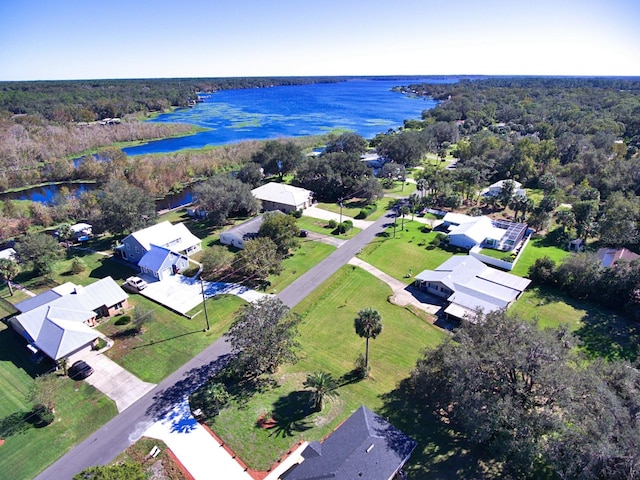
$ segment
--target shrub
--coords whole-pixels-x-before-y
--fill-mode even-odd
[[[346,220],[342,222],[339,227],[339,233],[345,233],[352,229],[353,227],[353,222],[350,220]]]
[[[37,428],[41,428],[46,426],[50,424],[54,421],[55,417],[53,411],[44,405],[43,404],[39,404],[34,407],[32,411],[33,419],[33,423]]]
[[[95,342],[94,347],[95,350],[100,350],[106,347],[107,346],[107,342],[101,337],[98,337]]]
[[[358,378],[363,379],[367,376],[367,369],[365,356],[363,354],[359,354],[355,362],[354,368],[354,372]]]
[[[120,317],[114,322],[114,324],[120,326],[129,324],[131,321],[131,317],[128,315],[124,315]]]
[[[85,271],[87,267],[83,260],[79,258],[74,258],[72,262],[72,266],[71,267],[72,271],[74,274],[78,274]]]
[[[432,226],[430,225],[424,225],[421,229],[422,232],[425,233],[430,233],[432,230]]]
[[[378,209],[376,204],[370,204],[361,209],[359,213],[357,214],[355,218],[359,219],[363,219],[368,217],[369,216]]]
[[[327,226],[332,229],[338,228],[337,227],[337,221],[333,219],[332,219],[328,221]]]
[[[291,215],[295,218],[301,218],[303,214],[303,210],[301,209],[299,209],[292,212],[291,211]]]

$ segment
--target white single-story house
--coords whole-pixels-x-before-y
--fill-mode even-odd
[[[165,247],[161,247],[156,245],[151,245],[150,249],[142,258],[138,263],[141,273],[148,275],[162,281],[167,277],[187,268],[189,261],[188,256],[177,253]]]
[[[442,226],[451,229],[452,227],[456,227],[466,223],[471,223],[476,222],[479,217],[470,216],[465,214],[458,213],[452,212],[447,212],[442,219]]]
[[[64,358],[86,347],[101,335],[91,327],[96,325],[98,318],[112,316],[123,311],[128,307],[128,296],[111,277],[107,277],[87,286],[79,286],[69,282],[14,305],[20,313],[9,319],[9,323],[27,342],[29,350],[35,353],[41,351],[53,360]]]
[[[122,244],[115,248],[125,260],[137,265],[147,253],[151,251],[151,245],[162,247],[182,256],[188,257],[201,250],[201,240],[190,232],[183,223],[171,224],[168,220],[135,232],[122,239]],[[157,274],[153,276],[159,278]]]
[[[15,260],[16,251],[12,248],[8,248],[0,251],[0,259],[4,259]]]
[[[485,314],[501,309],[505,309],[522,294],[531,281],[500,270],[489,267],[474,257],[458,255],[450,258],[434,270],[426,270],[415,276],[415,286],[421,290],[447,300],[448,304],[444,311],[448,315],[458,319],[473,318],[477,309],[482,310]]]
[[[527,225],[522,223],[515,223],[504,221],[495,221],[486,216],[474,217],[458,214],[454,219],[449,218],[448,238],[451,245],[469,250],[477,246],[507,251],[514,249],[525,238],[527,231]]]
[[[514,186],[513,196],[519,196],[526,197],[526,191],[520,187],[523,185],[518,181],[505,179],[506,180],[500,180],[494,183],[481,193],[485,196],[499,196],[502,192],[503,187],[505,182],[509,181],[513,182]]]
[[[248,240],[257,238],[261,226],[263,222],[263,215],[259,215],[220,233],[220,243],[242,249],[244,248],[244,243]]]
[[[303,210],[312,205],[313,192],[302,188],[281,183],[271,182],[256,188],[251,191],[254,197],[258,199],[262,202],[262,209],[267,211],[278,210],[288,213],[298,210]]]

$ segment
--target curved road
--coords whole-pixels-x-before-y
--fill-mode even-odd
[[[230,346],[223,337],[214,343],[169,376],[144,396],[68,452],[38,476],[35,480],[61,480],[70,479],[79,472],[90,466],[107,464],[130,445],[139,439],[149,427],[195,390],[224,364],[230,352]],[[393,211],[388,211],[385,215],[343,245],[321,262],[283,290],[278,296],[291,309],[348,261],[388,226],[394,219]]]

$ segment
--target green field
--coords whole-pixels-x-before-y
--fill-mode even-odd
[[[206,323],[205,315],[201,305],[189,314],[200,313],[191,319],[177,314],[139,295],[131,295],[128,302],[136,308],[143,308],[153,311],[153,320],[144,325],[142,334],[133,335],[130,325],[116,326],[117,316],[97,328],[103,333],[114,340],[114,346],[106,352],[107,356],[144,381],[158,383],[178,367],[194,357],[221,336],[230,326],[234,314],[245,302],[237,296],[217,296],[207,300],[207,312],[211,329],[203,333]]]
[[[300,248],[291,256],[282,261],[283,271],[277,276],[271,275],[267,280],[270,284],[267,290],[270,294],[279,292],[298,278],[307,271],[319,263],[334,251],[335,247],[320,242],[299,238]]]
[[[573,299],[553,289],[533,287],[528,289],[509,311],[523,318],[534,320],[543,328],[556,328],[562,325],[567,325],[580,341],[579,348],[590,358],[602,357],[611,360],[617,360],[624,359],[632,362],[636,360],[640,354],[640,325],[625,318],[617,313],[586,302]]]
[[[384,272],[408,284],[412,282],[412,278],[407,276],[411,272],[413,276],[427,269],[434,269],[454,254],[439,247],[432,248],[429,244],[436,236],[438,232],[430,231],[426,233],[422,231],[425,225],[415,220],[411,221],[410,216],[405,218],[404,229],[401,229],[401,219],[396,219],[397,226],[394,239],[392,227],[387,228],[385,236],[378,236],[367,246],[359,256],[363,260],[375,266]]]
[[[331,236],[335,238],[344,239],[349,239],[361,232],[361,229],[355,227],[342,234],[338,235],[336,229],[332,229],[327,226],[328,222],[327,220],[318,219],[313,217],[304,216],[296,220],[299,228],[313,232]]]
[[[542,238],[533,238],[528,244],[521,254],[516,264],[511,273],[519,276],[526,277],[528,273],[529,267],[533,265],[537,259],[546,256],[550,258],[556,262],[556,264],[561,262],[565,257],[569,255],[569,252],[555,245],[549,241],[548,237],[544,237]]]
[[[394,389],[398,381],[407,376],[424,347],[437,345],[446,334],[433,326],[427,316],[417,317],[406,309],[392,305],[386,299],[392,293],[387,285],[357,267],[345,266],[300,303],[294,310],[304,317],[299,328],[301,347],[298,364],[285,366],[278,375],[279,388],[254,395],[246,405],[225,408],[214,421],[213,428],[251,468],[267,469],[298,440],[320,440],[329,433],[353,411],[363,404],[374,410],[384,408],[384,395]],[[364,340],[355,334],[353,323],[358,311],[366,307],[375,308],[381,313],[384,327],[379,337],[371,342],[370,350],[371,374],[369,379],[351,383],[347,380],[358,355],[364,352]],[[307,407],[308,394],[303,392],[302,384],[308,372],[329,371],[334,377],[343,379],[339,397],[329,401],[323,412],[311,414]],[[256,426],[258,415],[269,411],[282,420],[275,429],[264,429]]]

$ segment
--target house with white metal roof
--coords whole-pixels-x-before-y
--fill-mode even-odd
[[[489,267],[473,257],[458,255],[450,258],[434,270],[426,270],[415,276],[415,286],[421,290],[447,300],[448,305],[443,312],[458,319],[473,318],[477,310],[482,310],[485,314],[496,310],[505,309],[517,299],[532,281],[521,277]]]
[[[69,282],[16,305],[20,314],[9,319],[9,323],[27,342],[30,350],[34,352],[41,351],[53,360],[59,360],[86,347],[101,335],[91,327],[96,325],[98,318],[112,316],[128,308],[128,296],[111,277],[107,277],[87,286],[79,286]]]
[[[527,225],[522,223],[516,223],[505,221],[496,221],[486,216],[472,217],[460,214],[455,217],[450,217],[448,224],[448,240],[451,245],[469,250],[477,246],[507,251],[514,249],[526,236],[527,229]]]
[[[282,183],[271,182],[256,188],[251,191],[254,197],[258,199],[262,202],[262,209],[267,211],[278,210],[287,213],[298,210],[303,210],[312,205],[313,192],[302,188],[289,185]]]
[[[177,253],[167,248],[158,246],[152,244],[149,250],[138,263],[141,273],[148,275],[162,281],[167,277],[187,268],[189,261],[188,256]]]
[[[183,223],[171,224],[168,220],[160,223],[132,233],[123,239],[122,244],[115,248],[125,260],[137,265],[142,269],[140,262],[147,256],[143,264],[145,272],[158,279],[167,272],[167,267],[159,258],[166,249],[176,255],[164,255],[163,259],[170,258],[174,259],[179,270],[183,269],[184,259],[201,250],[201,240],[190,232]],[[151,254],[152,246],[159,247]],[[170,271],[177,271],[172,267]],[[161,268],[159,270],[152,267]]]

